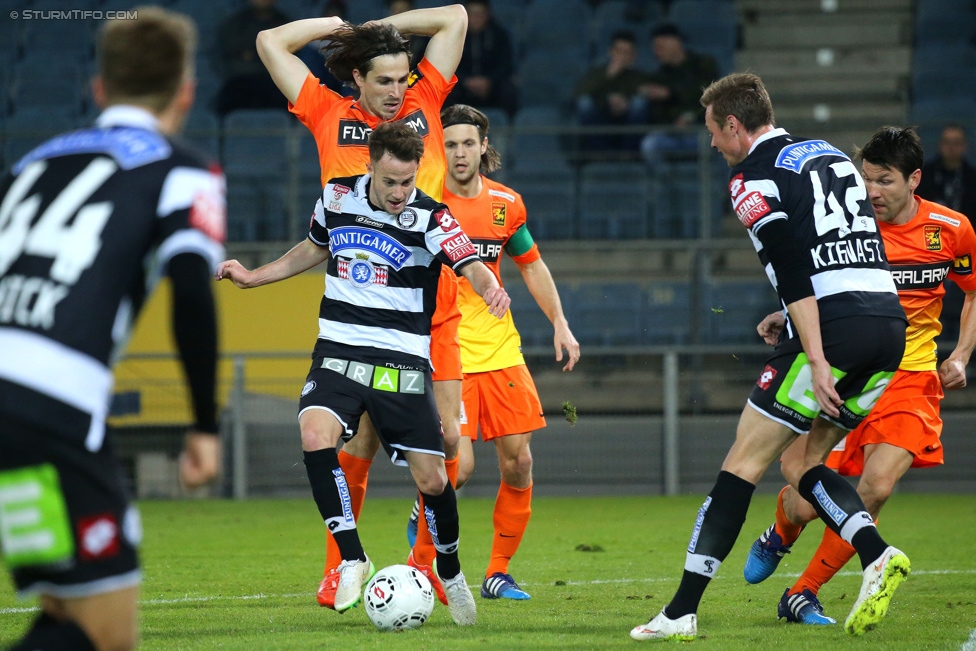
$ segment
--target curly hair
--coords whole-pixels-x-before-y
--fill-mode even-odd
[[[459,124],[468,124],[477,127],[480,141],[488,137],[489,130],[489,120],[481,111],[468,105],[457,104],[444,109],[441,114],[442,125],[444,129]],[[480,159],[480,172],[487,174],[495,171],[501,168],[501,158],[499,153],[489,144]]]
[[[329,40],[320,50],[326,58],[326,67],[337,79],[345,83],[354,85],[353,70],[358,70],[364,77],[372,68],[372,61],[378,56],[403,53],[409,58],[411,54],[410,41],[399,32],[393,25],[378,23],[355,25],[346,23],[339,27],[329,36]]]

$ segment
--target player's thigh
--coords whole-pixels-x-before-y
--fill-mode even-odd
[[[457,453],[458,440],[460,436],[461,418],[462,380],[443,380],[433,382],[435,400],[442,424],[445,450],[447,458],[454,458]]]
[[[460,437],[472,440],[477,440],[478,436],[481,411],[481,394],[479,378],[482,374],[465,374],[462,383],[462,401],[460,407]]]
[[[366,408],[371,414],[382,444],[392,461],[399,465],[407,465],[406,454],[412,452],[429,454],[444,458],[444,440],[441,434],[441,424],[433,394],[433,385],[430,372],[423,372],[416,381],[399,382],[397,391],[370,388],[366,390]]]
[[[347,453],[360,458],[367,459],[372,459],[380,447],[380,443],[376,429],[368,413],[364,413],[360,418],[358,427],[356,433],[343,446],[343,450]]]
[[[474,470],[475,464],[472,439],[461,435],[458,446],[458,474],[456,487],[460,488],[467,482]]]
[[[411,473],[418,488],[421,492],[431,495],[440,495],[446,487],[448,481],[444,463],[444,458],[427,452],[415,451],[409,451],[405,454]]]
[[[729,472],[753,484],[757,484],[769,466],[784,453],[796,437],[797,433],[782,423],[772,419],[754,408],[751,403],[746,405],[740,417],[736,432],[736,438],[722,465],[722,470]]]
[[[370,389],[348,378],[330,366],[331,361],[340,361],[347,365],[347,361],[316,357],[308,374],[299,401],[299,420],[303,450],[312,451],[336,447],[340,438],[347,440],[351,437],[358,437],[357,430],[365,405],[365,393]]]
[[[78,624],[82,628],[98,649],[126,649],[135,648],[138,640],[137,611],[138,587],[131,587],[122,590],[75,599],[57,599],[49,596],[42,599],[42,607],[46,612],[55,613]]]
[[[475,374],[479,385],[480,409],[479,423],[482,437],[485,441],[516,434],[525,434],[545,428],[546,424],[537,390],[526,365],[519,365],[503,369]]]

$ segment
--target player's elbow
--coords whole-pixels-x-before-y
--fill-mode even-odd
[[[444,8],[445,10],[449,12],[449,23],[453,29],[461,33],[466,33],[468,24],[468,17],[464,5],[460,4],[455,4]]]
[[[258,32],[256,39],[256,48],[259,56],[263,62],[267,63],[269,58],[275,51],[279,52],[283,50],[283,46],[277,36],[274,29],[269,29]]]

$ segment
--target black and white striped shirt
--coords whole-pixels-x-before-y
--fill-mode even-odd
[[[319,338],[348,345],[395,351],[428,360],[429,356],[431,318],[434,312],[441,264],[447,264],[457,272],[464,266],[481,258],[446,206],[416,189],[399,215],[391,215],[373,206],[368,199],[370,175],[332,179],[326,186],[311,221],[309,237],[316,245],[330,248],[325,291],[319,313]]]
[[[222,258],[226,224],[223,174],[194,152],[158,132],[156,118],[142,108],[115,105],[104,112],[93,127],[59,135],[26,154],[0,182],[0,421],[7,415],[71,436],[84,435],[89,450],[100,449],[113,386],[112,365],[127,340],[130,327],[150,290],[174,257],[185,252],[202,256],[213,270]]]
[[[802,296],[796,294],[798,288],[806,287],[816,297],[821,322],[857,315],[887,316],[905,319],[890,273],[883,245],[862,177],[846,154],[824,141],[795,138],[782,129],[774,129],[757,138],[746,158],[732,169],[729,188],[736,216],[747,229],[769,279],[780,295],[783,307]],[[788,246],[792,252],[784,261],[783,251],[771,251],[776,246]],[[795,336],[792,327],[787,323],[786,336]]]

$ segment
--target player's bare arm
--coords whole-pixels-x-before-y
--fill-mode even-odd
[[[757,327],[757,332],[764,342],[771,346],[775,346],[785,325],[785,315],[781,312],[776,312],[768,315],[763,319]]]
[[[219,264],[216,273],[216,280],[229,279],[238,287],[244,289],[258,287],[286,279],[313,268],[328,259],[329,253],[328,248],[319,246],[310,240],[306,239],[291,249],[279,259],[251,271],[247,269],[236,260],[227,260]]]
[[[459,63],[467,30],[467,12],[461,4],[409,11],[385,18],[378,22],[393,24],[402,34],[426,36],[431,37],[425,52],[425,57],[438,71],[444,79],[449,80],[453,77]]]
[[[955,348],[949,357],[944,361],[939,370],[939,376],[944,388],[948,390],[960,389],[966,387],[966,368],[973,350],[976,345],[976,310],[973,305],[976,300],[976,291],[967,292],[960,319],[960,330],[959,339]]]
[[[818,305],[814,296],[809,296],[786,305],[799,336],[805,353],[811,366],[813,390],[818,403],[826,414],[835,417],[839,416],[838,406],[843,403],[835,389],[831,367],[823,352]]]
[[[502,318],[507,311],[511,301],[505,290],[499,284],[494,275],[483,262],[475,261],[462,267],[461,273],[471,284],[476,293],[483,298],[488,306],[489,313],[498,318]]]
[[[294,21],[270,30],[265,30],[259,33],[256,40],[257,51],[259,56],[278,88],[292,104],[296,102],[300,91],[310,71],[307,67],[294,53],[313,41],[325,38],[344,22],[339,17],[327,17]]]
[[[527,264],[516,264],[530,292],[539,306],[553,324],[554,330],[554,344],[557,362],[562,361],[564,348],[568,354],[567,364],[563,367],[563,371],[572,371],[580,356],[580,346],[571,331],[564,315],[558,291],[547,266],[541,258]]]

